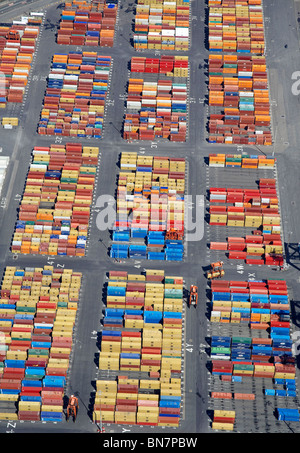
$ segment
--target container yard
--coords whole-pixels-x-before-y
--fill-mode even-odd
[[[48,147],[35,147],[33,151],[33,158],[27,175],[26,184],[20,206],[19,215],[14,234],[11,247],[12,253],[56,255],[84,256],[86,247],[91,204],[98,162],[99,148],[93,147],[85,147],[80,144],[67,143],[66,145],[52,145]]]
[[[229,260],[241,260],[248,264],[282,266],[284,260],[283,256],[284,252],[282,238],[282,231],[280,215],[280,201],[278,196],[276,178],[261,178],[259,173],[264,172],[266,176],[273,176],[275,166],[276,166],[274,158],[262,159],[255,155],[247,156],[223,155],[223,157],[217,156],[209,156],[209,167],[213,173],[212,178],[220,180],[223,175],[224,181],[233,179],[235,171],[239,168],[242,175],[244,171],[247,188],[235,187],[209,187],[209,224],[214,230],[224,226],[226,237],[222,236],[222,240],[210,242],[210,249],[226,252]],[[239,184],[236,178],[235,185]]]
[[[62,10],[60,26],[57,36],[57,43],[64,45],[89,46],[112,47],[113,45],[116,22],[117,18],[118,2],[118,0],[106,2],[107,1],[97,2],[75,1],[70,3],[66,3],[64,11]]]
[[[208,30],[209,36],[209,51],[215,51],[232,52],[263,54],[265,49],[264,26],[263,17],[262,0],[247,0],[243,1],[237,0],[233,1],[229,0],[208,0],[209,11]]]
[[[209,102],[211,113],[209,120],[209,141],[228,144],[247,144],[268,145],[272,144],[271,130],[270,101],[269,97],[265,58],[260,56],[216,55],[209,54]]]
[[[209,80],[208,84],[210,109],[208,123],[208,142],[213,143],[263,145],[272,145],[272,137],[269,93],[268,88],[268,70],[266,62],[262,0],[247,0],[242,2],[221,0],[219,1],[209,1],[208,37],[209,57]]]
[[[132,153],[122,153],[120,161],[120,172],[118,180],[117,195],[117,219],[114,223],[110,256],[117,259],[123,258],[182,261],[184,257],[184,220],[185,216],[184,207],[185,179],[186,167],[184,158],[174,158],[149,156],[145,157]]]
[[[186,140],[188,115],[187,107],[188,101],[188,86],[187,82],[188,74],[188,57],[180,56],[163,56],[159,58],[133,57],[131,61],[131,72],[128,84],[128,93],[124,123],[124,129],[123,138],[129,140],[150,140],[169,139],[170,141],[183,142]]]
[[[106,306],[101,335],[101,349],[99,359],[99,378],[96,382],[96,393],[94,411],[94,417],[98,421],[113,423],[173,427],[179,427],[180,413],[182,359],[181,355],[183,319],[183,277],[166,276],[163,270],[146,270],[145,274],[131,274],[121,271],[109,271]],[[106,369],[117,376],[110,380],[105,380]]]
[[[36,44],[40,29],[39,24],[33,25],[28,20],[26,25],[15,24],[10,26],[0,26],[0,69],[1,73],[0,90],[0,109],[5,108],[8,103],[22,103],[33,59],[36,49]]]
[[[299,419],[296,384],[296,359],[292,350],[293,343],[290,331],[290,304],[286,281],[273,279],[265,281],[223,281],[213,282],[210,289],[211,299],[211,309],[212,335],[210,339],[210,354],[212,378],[214,383],[214,389],[211,393],[213,412],[213,420],[212,429],[233,431],[234,427],[238,428],[245,415],[241,407],[241,400],[247,400],[247,417],[251,420],[252,414],[253,401],[263,400],[264,406],[276,404],[276,417],[278,421],[286,420],[295,421]],[[226,407],[231,410],[231,416],[222,412],[222,403],[225,399],[227,403]],[[242,383],[246,380],[245,393],[241,393]],[[222,325],[222,329],[216,329],[216,325]],[[231,327],[226,330],[225,324]]]
[[[42,268],[29,267],[21,270],[16,267],[7,267],[3,277],[1,288],[1,333],[3,337],[1,350],[0,377],[1,398],[0,403],[0,420],[45,421],[62,422],[64,389],[72,347],[72,334],[75,322],[82,275],[69,269],[58,270],[48,265]]]
[[[52,67],[48,77],[48,85],[46,91],[40,120],[38,126],[38,133],[42,135],[53,135],[73,137],[87,137],[85,136],[100,138],[102,137],[105,107],[105,102],[108,91],[110,71],[112,62],[110,57],[99,55],[95,52],[82,51],[84,52],[71,52],[68,54],[56,54],[53,56]]]
[[[0,2],[0,357],[0,433],[34,434],[97,433],[97,447],[120,447],[146,447],[177,446],[179,441],[196,442],[188,446],[198,448],[201,435],[276,433],[300,433],[299,396],[299,272],[300,268],[299,145],[300,140],[298,79],[300,50],[297,18],[300,12],[297,0],[74,0],[59,2],[55,0]]]
[[[133,38],[134,48],[139,51],[148,50],[160,50],[187,51],[189,48],[189,41],[190,35],[189,31],[190,9],[190,4],[189,0],[177,0],[173,2],[159,0],[138,0],[136,5],[134,29],[134,34]]]

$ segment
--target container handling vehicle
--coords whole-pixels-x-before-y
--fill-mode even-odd
[[[198,297],[198,287],[194,285],[191,285],[190,288],[189,306],[190,308],[192,305],[196,308],[197,307]]]
[[[71,416],[72,418],[73,416],[73,422],[77,421],[76,420],[77,415],[79,406],[78,399],[78,398],[73,395],[70,396],[67,408],[67,417],[66,415],[67,422]]]
[[[20,35],[18,31],[16,30],[11,30],[6,34],[5,38],[9,41],[18,41],[16,42],[20,41]]]
[[[219,261],[210,264],[210,271],[207,272],[207,278],[211,280],[217,278],[222,278],[225,274],[225,272],[223,268],[223,264],[225,264],[221,261]]]

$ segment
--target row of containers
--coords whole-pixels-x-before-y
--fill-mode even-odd
[[[15,24],[10,26],[0,26],[0,71],[1,75],[0,82],[0,108],[5,108],[8,103],[22,103],[33,59],[36,49],[36,45],[40,30],[39,25],[19,25]]]
[[[14,127],[18,126],[19,123],[19,119],[16,117],[2,117],[2,121],[1,122],[4,129],[12,129]]]
[[[222,226],[239,227],[246,229],[246,237],[228,237],[226,242],[222,243],[214,243],[209,244],[211,249],[228,251],[228,258],[245,260],[249,264],[283,265],[284,250],[281,235],[281,218],[279,210],[278,198],[276,186],[276,179],[260,179],[258,184],[259,188],[254,190],[248,189],[210,188],[210,196],[209,221],[210,225]],[[247,228],[252,228],[252,234],[247,234]]]
[[[162,382],[158,380],[149,379],[129,378],[126,376],[118,376],[116,380],[96,380],[96,391],[97,395],[95,399],[94,410],[94,420],[96,424],[111,423],[121,425],[139,425],[152,426],[171,427],[175,428],[179,426],[180,416],[181,380],[177,378],[166,379]]]
[[[168,139],[171,141],[182,142],[186,141],[187,127],[188,77],[188,57],[171,55],[158,58],[132,57],[131,62],[131,73],[128,84],[126,107],[123,130],[123,138],[127,140],[143,140]],[[157,73],[157,77],[152,75]]]
[[[103,56],[91,51],[74,51],[67,54],[55,53],[52,60],[52,64],[50,72],[48,76],[47,86],[40,118],[38,125],[38,134],[71,137],[87,137],[102,138],[106,98],[108,93],[112,62],[111,56]]]
[[[223,142],[228,144],[244,142],[248,144],[259,145],[272,145],[271,128],[270,103],[268,85],[268,80],[265,56],[245,55],[246,54],[229,55],[209,54],[209,114],[208,129],[210,142]]]
[[[211,313],[210,318],[211,322],[238,323],[248,324],[250,328],[255,330],[262,329],[266,331],[272,327],[290,327],[289,312],[289,306],[286,282],[282,280],[268,280],[266,281],[250,281],[246,282],[238,281],[215,281],[211,282]],[[270,340],[266,344],[270,345]]]
[[[113,223],[112,242],[110,257],[118,259],[129,258],[182,261],[184,254],[184,200],[186,163],[184,158],[177,158],[145,156],[139,155],[135,152],[129,153],[122,152],[120,162],[120,172],[118,176],[117,199],[116,203],[117,211],[117,220]]]
[[[27,176],[24,192],[20,204],[19,212],[11,247],[11,253],[54,255],[84,256],[86,251],[90,214],[98,162],[99,151],[97,147],[84,146],[73,143],[66,143],[66,145],[58,145],[54,144],[47,147],[33,147],[32,159]]]
[[[242,1],[238,0],[221,0],[217,1],[213,0],[208,2],[209,12],[208,24],[209,42],[209,51],[216,51],[246,53],[263,54],[265,49],[265,41],[263,15],[262,0],[246,0]]]
[[[113,47],[118,8],[118,0],[108,0],[98,1],[92,0],[88,3],[83,1],[66,2],[63,10],[61,14],[61,18],[57,36],[57,43],[64,45],[90,46]]]
[[[160,50],[183,51],[188,51],[190,38],[189,22],[190,18],[190,0],[176,0],[172,1],[156,0],[137,0],[134,23],[133,45],[136,50]]]
[[[99,372],[109,370],[113,374],[118,374],[116,379],[97,379],[96,384],[96,391],[94,409],[94,422],[99,423],[134,424],[145,425],[179,427],[181,413],[181,386],[183,314],[183,277],[167,276],[163,270],[146,270],[141,274],[131,274],[120,271],[109,271],[106,306],[101,334],[101,349],[99,359]]]
[[[218,154],[210,153],[208,159],[208,163],[209,167],[218,167],[222,168],[226,167],[229,168],[256,169],[260,169],[264,170],[269,169],[275,169],[276,162],[276,158],[272,156],[262,155],[250,155],[245,152],[241,154],[226,154],[222,153]]]
[[[217,1],[208,1],[209,13],[209,54],[208,69],[209,73],[208,90],[209,115],[208,124],[208,142],[213,143],[263,145],[272,145],[271,118],[267,69],[265,57],[265,45],[263,15],[262,0],[246,0],[242,2],[238,1],[221,0]]]
[[[286,282],[282,280],[251,280],[247,281],[225,281],[211,282],[211,322],[243,322],[250,328],[248,336],[211,336],[210,341],[210,363],[212,375],[218,377],[223,381],[244,383],[249,382],[246,378],[261,378],[266,379],[263,392],[264,397],[274,396],[286,398],[273,400],[274,404],[290,406],[285,408],[278,408],[274,411],[275,417],[279,420],[299,421],[299,414],[297,405],[296,370],[296,361],[291,333],[290,314],[290,306]],[[223,413],[224,419],[213,419],[212,428],[218,430],[234,430],[235,419],[229,420],[230,416]],[[236,399],[236,394],[231,392],[211,392],[211,398],[216,399],[227,400]],[[257,399],[260,395],[252,394],[243,394],[243,399]],[[239,313],[239,321],[235,317],[230,321],[230,314]],[[218,314],[227,312],[224,319]],[[268,398],[269,404],[272,404],[272,400]],[[291,408],[294,404],[297,408]]]
[[[0,304],[0,327],[1,333],[0,356],[0,420],[47,421],[59,422],[63,420],[63,411],[64,389],[66,382],[73,342],[73,330],[75,322],[79,299],[82,275],[69,269],[54,269],[50,265],[42,268],[25,268],[7,267],[2,281]]]
[[[214,410],[213,414],[212,429],[218,430],[233,431],[235,421],[236,411],[228,410]]]

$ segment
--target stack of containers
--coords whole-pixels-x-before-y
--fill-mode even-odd
[[[6,129],[12,129],[14,127],[18,126],[18,124],[19,122],[17,117],[3,117],[2,120],[2,124],[5,130]]]
[[[211,366],[212,374],[220,377],[222,381],[232,382],[239,380],[240,383],[246,377],[270,379],[277,385],[285,385],[285,390],[265,389],[265,395],[296,397],[296,359],[293,354],[290,332],[290,311],[286,281],[281,280],[250,280],[245,282],[241,281],[211,281],[213,305],[216,309],[232,311],[236,302],[242,307],[246,306],[250,311],[248,321],[250,329],[250,336],[246,337],[236,336],[231,337],[213,336],[211,340]],[[211,397],[225,399],[239,399],[254,400],[256,395],[237,393],[213,392]],[[298,421],[298,409],[278,409],[278,418],[284,420],[286,415],[286,420]],[[227,428],[216,425],[213,421],[213,429],[225,429]],[[256,330],[261,330],[257,335]],[[221,318],[219,313],[219,322]]]
[[[165,74],[168,77],[188,77],[188,57],[182,56],[163,55],[158,58],[136,57],[132,57],[131,62],[131,73],[158,73],[161,75]]]
[[[252,358],[251,357],[251,353],[252,339],[247,337],[232,337],[231,340],[231,359],[238,362],[241,361],[247,361]],[[243,372],[247,372],[248,370],[242,367],[241,371],[243,371],[242,375],[243,374],[247,374]],[[236,374],[236,364],[234,367],[233,374]]]
[[[96,395],[94,407],[94,422],[99,423],[135,424],[140,425],[159,426],[178,427],[180,415],[180,380],[173,378],[164,382],[156,381],[152,379],[131,379],[124,375],[118,376],[117,380],[96,380]],[[179,407],[177,399],[179,396]],[[154,391],[159,393],[153,393]]]
[[[117,198],[117,219],[113,228],[113,242],[111,252],[111,257],[119,258],[135,257],[153,259],[183,260],[184,208],[185,172],[185,159],[181,158],[156,157],[150,156],[137,156],[137,153],[122,153],[120,166],[121,170],[118,181]],[[134,238],[140,238],[144,243],[134,244]],[[170,235],[174,229],[179,234],[175,238]],[[127,244],[118,244],[117,241],[127,242]],[[129,222],[129,217],[132,212],[132,217]]]
[[[225,410],[214,410],[213,420],[212,425],[212,429],[217,430],[221,430],[232,431],[234,427],[235,417],[235,411]]]
[[[115,423],[115,409],[117,390],[117,381],[109,380],[96,380],[96,393],[94,405],[93,417],[95,422],[98,423],[102,422],[105,423]]]
[[[294,379],[295,368],[292,350],[292,343],[290,335],[290,319],[288,295],[286,282],[279,280],[269,280],[265,281],[258,281],[238,282],[234,281],[212,282],[212,293],[213,307],[222,310],[224,305],[230,312],[234,307],[234,300],[238,300],[240,305],[246,305],[250,311],[249,326],[252,332],[256,330],[270,331],[269,338],[244,337],[235,337],[231,338],[227,337],[212,337],[212,352],[217,352],[221,355],[212,357],[217,360],[224,360],[223,355],[226,351],[228,357],[229,350],[215,350],[213,347],[219,347],[226,342],[226,348],[230,347],[231,360],[236,361],[240,360],[255,363],[255,369],[248,370],[250,375],[290,379]],[[235,369],[229,368],[228,374],[242,374],[235,372],[239,369],[235,365]],[[213,370],[215,373],[224,374],[217,365]],[[282,357],[288,358],[288,363],[282,364]]]
[[[211,352],[210,356],[212,360],[220,360],[229,361],[231,356],[231,338],[229,337],[213,336],[211,339]]]
[[[188,51],[189,47],[189,22],[190,4],[189,0],[160,1],[156,0],[138,0],[136,10],[133,41],[135,50],[144,50],[148,49],[161,50]]]
[[[250,55],[220,55],[210,54],[209,59],[209,103],[212,112],[209,119],[209,142],[222,142],[228,144],[272,145],[271,128],[270,105],[265,57]]]
[[[225,378],[231,381],[233,372],[233,365],[231,361],[229,361],[221,359],[219,360],[213,359],[211,363],[211,371],[212,375],[216,375],[221,376],[222,380],[225,380]]]
[[[82,51],[84,52],[71,52],[68,54],[54,54],[43,106],[40,119],[38,126],[38,133],[45,135],[56,135],[72,137],[88,137],[101,138],[103,126],[105,105],[108,89],[111,65],[111,57],[99,55],[95,52]]]
[[[299,422],[300,420],[299,410],[298,409],[282,408],[277,408],[277,416],[278,420],[283,421],[295,422]]]
[[[61,15],[60,27],[57,36],[57,43],[65,45],[92,46],[102,46],[113,47],[115,27],[117,18],[118,4],[118,0],[97,1],[91,0],[88,5],[86,1],[75,1],[71,3],[66,3]]]
[[[245,154],[214,154],[210,153],[209,156],[209,167],[225,168],[248,168],[263,169],[263,170],[275,168],[276,159],[271,156],[256,156]],[[249,159],[251,159],[251,167],[249,164]]]
[[[119,375],[117,387],[114,381],[97,381],[97,390],[94,409],[94,420],[105,422],[178,427],[180,419],[181,391],[181,379],[173,377],[172,373],[181,373],[182,312],[183,290],[183,277],[164,276],[164,271],[156,270],[146,270],[144,274],[138,275],[120,271],[113,271],[109,272],[107,300],[99,361],[99,370],[121,370],[127,373],[137,372],[148,373],[150,380],[142,379],[140,381]],[[144,389],[152,389],[151,393],[146,393]],[[107,330],[105,325],[109,326],[115,330]],[[142,394],[138,394],[141,388]]]
[[[158,426],[178,427],[180,420],[180,413],[181,391],[181,379],[176,379],[172,378],[169,382],[161,382],[160,395],[159,409]]]
[[[261,0],[246,0],[242,2],[238,1],[222,0],[218,1],[210,0],[209,5],[209,50],[215,52],[209,56],[209,103],[212,107],[209,122],[209,136],[208,141],[211,143],[272,145],[272,134],[270,128],[270,108],[266,67],[264,55],[265,45],[262,4]]]
[[[287,379],[291,381],[295,381],[295,367],[294,358],[291,353],[291,348],[285,348],[286,351],[281,351],[281,356],[273,355],[272,346],[267,346],[267,344],[272,345],[272,338],[232,337],[213,336],[211,339],[211,349],[212,371],[212,375],[229,376],[240,376],[261,377],[279,379]],[[284,364],[278,361],[276,363],[276,357],[281,359],[288,355],[290,361]]]
[[[289,327],[289,309],[287,289],[285,281],[269,280],[267,281],[255,281],[243,282],[233,281],[211,282],[212,300],[211,322],[225,322],[225,318],[230,322],[238,322],[248,324],[253,329],[262,329],[266,330],[273,327],[276,328]],[[285,338],[279,338],[280,342],[276,343],[277,337],[273,338],[274,348],[278,347],[279,355],[286,346],[290,348],[290,342]],[[279,330],[281,334],[287,332]],[[269,340],[267,343],[272,344]],[[275,330],[274,335],[277,335]],[[283,349],[279,345],[281,344]]]
[[[15,25],[11,26],[0,26],[0,71],[3,76],[0,81],[0,89],[1,93],[0,100],[0,108],[5,108],[7,103],[22,103],[30,71],[34,53],[35,53],[37,39],[39,34],[39,27],[31,25]],[[18,32],[17,38],[11,35]]]
[[[281,265],[283,262],[283,247],[281,237],[281,222],[279,210],[278,199],[275,179],[259,179],[259,189],[246,189],[210,188],[210,225],[255,228],[254,233],[243,238],[227,237],[227,243],[211,243],[211,249],[228,250],[230,259],[245,259],[247,264]]]
[[[214,2],[209,2],[209,51],[235,52],[264,54],[265,44],[263,18],[263,13],[261,0],[246,0],[242,2],[239,0],[220,0],[218,3]]]
[[[188,70],[188,57],[167,57],[163,56],[160,58],[142,58],[134,57],[131,62],[131,76],[129,79],[123,137],[124,139],[153,140],[157,138],[166,138],[172,141],[185,141],[186,137],[187,121],[187,102],[188,90],[187,86]],[[157,80],[154,80],[152,74],[158,74]],[[145,75],[141,78],[140,73]]]
[[[20,206],[19,218],[17,222],[11,248],[13,253],[22,253],[60,255],[85,256],[88,229],[93,192],[97,168],[99,149],[94,147],[85,147],[80,144],[68,143],[64,145],[52,145],[48,147],[35,147],[33,151],[33,159],[28,172],[25,189]]]
[[[0,319],[1,327],[5,337],[4,342],[5,348],[1,348],[1,356],[2,372],[0,382],[1,396],[0,401],[4,407],[0,415],[0,419],[7,419],[8,412],[10,420],[16,419],[31,421],[43,420],[62,421],[64,387],[69,366],[69,358],[72,347],[72,339],[81,282],[81,274],[68,269],[60,270],[49,266],[43,268],[31,268],[19,269],[12,267],[6,268],[1,289]],[[17,419],[13,410],[17,406]]]

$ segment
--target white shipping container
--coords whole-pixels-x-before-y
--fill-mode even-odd
[[[72,80],[76,81],[75,80],[77,81],[78,79],[78,75],[64,75],[64,80]]]
[[[153,105],[155,106],[157,102],[156,102],[155,98],[154,100],[150,99],[143,99],[141,103],[143,105]]]
[[[15,246],[21,246],[22,245],[22,241],[12,241],[12,245]]]
[[[176,27],[175,32],[176,37],[188,37],[189,35],[189,29],[186,27]]]
[[[254,97],[254,93],[252,92],[240,91],[239,94],[239,96],[246,97]]]
[[[11,159],[7,156],[4,156],[0,157],[0,166],[7,166],[9,162],[9,159]]]
[[[141,109],[141,105],[142,106],[141,102],[139,102],[127,101],[127,108],[130,109]]]
[[[48,78],[52,80],[63,80],[64,77],[63,74],[49,74]]]
[[[228,361],[230,360],[230,356],[222,356],[217,354],[214,354],[210,355],[210,358],[214,360],[221,360]]]
[[[10,48],[14,47],[17,48],[15,47],[20,47],[20,43],[16,42],[10,42],[10,41],[6,43],[6,48]]]
[[[210,36],[209,39],[209,41],[223,41],[223,37],[221,36]]]
[[[253,73],[251,70],[251,72],[249,71],[238,71],[238,77],[252,77]]]
[[[162,36],[165,37],[163,36],[174,37],[175,35],[175,31],[173,30],[169,30],[163,29],[161,33]]]
[[[41,164],[36,164],[32,163],[30,166],[30,169],[39,169],[37,170],[42,169],[44,169],[46,172],[47,168],[47,165]]]

